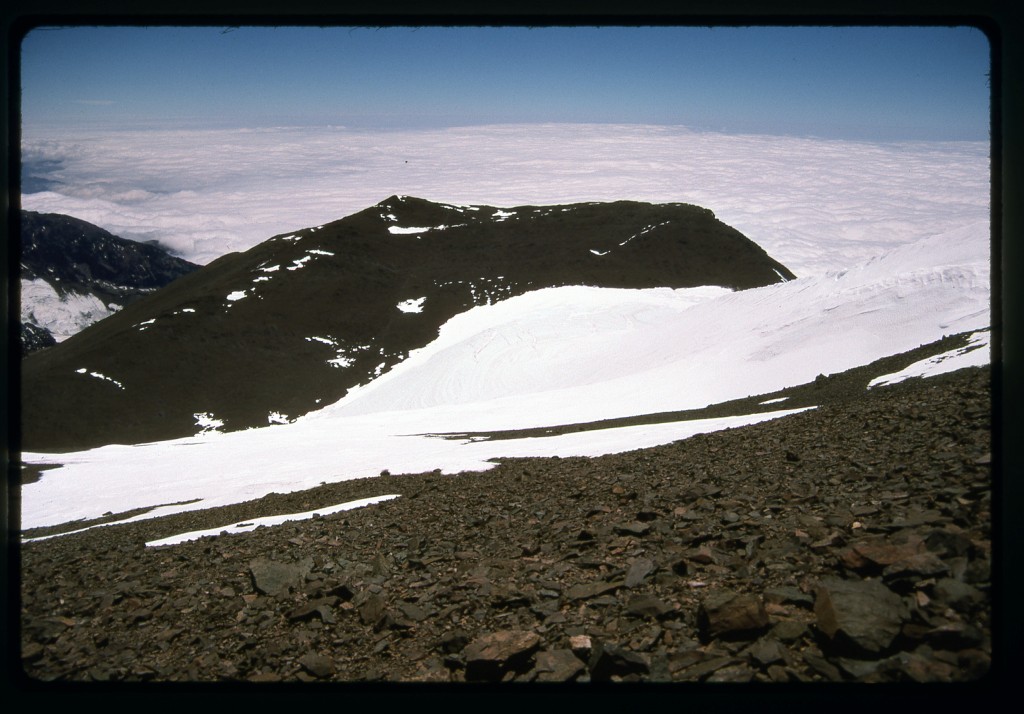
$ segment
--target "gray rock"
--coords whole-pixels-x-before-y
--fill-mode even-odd
[[[669,604],[652,595],[645,594],[633,598],[627,605],[626,609],[629,614],[641,617],[646,617],[657,618],[673,611],[673,607]]]
[[[985,596],[979,589],[955,579],[949,578],[943,578],[937,582],[933,588],[935,598],[957,609],[963,609],[975,604],[985,601]]]
[[[808,651],[803,653],[803,659],[811,668],[815,672],[830,681],[838,682],[843,680],[842,674],[838,668],[822,656],[812,652]]]
[[[644,523],[637,521],[633,521],[635,522],[615,524],[613,527],[614,532],[619,535],[625,535],[642,536],[647,534],[650,530],[650,526]]]
[[[250,573],[255,589],[265,595],[277,596],[287,594],[290,589],[299,587],[303,582],[306,575],[311,571],[313,563],[312,558],[306,558],[296,563],[284,563],[263,558],[257,558],[250,562]]]
[[[803,622],[792,620],[781,620],[774,625],[771,630],[772,636],[782,642],[793,642],[800,639],[806,635],[808,631],[807,625]]]
[[[469,636],[463,629],[456,629],[445,632],[439,640],[438,645],[442,652],[447,653],[455,653],[459,652],[467,645],[470,640]]]
[[[615,645],[599,643],[593,649],[588,665],[592,681],[608,681],[613,675],[622,677],[634,674],[646,674],[649,670],[649,661],[641,655]]]
[[[748,683],[753,679],[755,672],[747,665],[741,663],[720,668],[711,674],[705,681],[709,683]]]
[[[331,658],[315,653],[307,653],[300,658],[298,662],[304,670],[316,677],[321,678],[325,678],[331,676],[335,671],[335,666],[334,662]]]
[[[784,648],[777,640],[765,638],[762,638],[755,642],[747,651],[751,658],[756,662],[763,667],[779,662],[784,659]]]
[[[846,580],[831,578],[823,581],[816,590],[815,607],[816,625],[836,645],[853,645],[855,649],[871,654],[879,654],[889,647],[900,630],[905,611],[901,598],[878,581],[856,580]]]
[[[802,592],[799,588],[792,586],[779,586],[764,590],[763,595],[765,602],[780,604],[791,604],[810,609],[813,607],[814,599],[812,595]]]
[[[632,563],[625,577],[625,583],[626,587],[634,587],[640,583],[655,569],[655,565],[653,561],[645,558],[641,558]]]
[[[565,593],[570,600],[581,600],[593,598],[606,593],[612,592],[624,586],[624,581],[598,581],[596,582],[586,583],[575,585],[567,589]]]

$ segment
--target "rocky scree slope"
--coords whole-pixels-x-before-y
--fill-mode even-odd
[[[487,472],[449,476],[431,473],[352,480],[226,508],[109,526],[21,546],[22,666],[32,681],[431,682],[706,682],[757,683],[983,681],[993,670],[991,493],[991,402],[989,369],[978,367],[878,388],[832,392],[830,381],[820,382],[819,408],[780,419],[638,451],[595,458],[512,459]],[[182,532],[272,514],[296,512],[388,492],[402,495],[374,506],[246,533],[154,548],[143,543]]]
[[[118,237],[95,225],[67,215],[38,213],[24,210],[20,212],[20,250],[18,258],[22,283],[44,283],[50,287],[44,293],[47,299],[58,298],[64,302],[82,300],[84,309],[96,312],[92,316],[85,314],[73,319],[82,326],[101,318],[201,267],[169,254],[158,245],[137,242]],[[22,293],[22,355],[58,343],[47,324],[49,306],[32,304],[32,296]]]
[[[223,423],[223,430],[242,429],[298,416],[341,399],[350,388],[368,382],[438,336],[438,328],[451,317],[470,308],[540,288],[573,285],[627,288],[718,286],[740,289],[762,286],[795,277],[742,234],[716,219],[710,210],[685,204],[649,204],[629,201],[506,208],[438,204],[417,198],[393,196],[377,205],[333,223],[276,236],[243,253],[226,255],[51,349],[29,357],[23,364],[22,448],[29,451],[69,451],[113,443],[135,443],[196,434],[198,413]]]

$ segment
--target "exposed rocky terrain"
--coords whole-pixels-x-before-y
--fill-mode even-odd
[[[90,223],[67,215],[24,211],[20,211],[20,238],[18,258],[20,265],[20,278],[24,281],[45,281],[59,298],[95,298],[94,304],[103,314],[119,309],[201,267],[170,254],[158,245],[124,239]],[[46,325],[39,324],[40,319],[45,322],[46,314],[33,315],[33,305],[22,303],[22,315],[28,311],[29,320],[23,318],[21,326],[22,350],[23,355],[54,345],[57,341]]]
[[[376,205],[337,221],[273,237],[245,252],[226,255],[47,350],[34,353],[22,362],[21,445],[28,451],[74,451],[110,443],[135,443],[188,436],[197,432],[197,414],[209,414],[227,431],[266,425],[272,420],[292,419],[341,399],[352,387],[369,382],[436,338],[441,324],[463,311],[541,288],[568,285],[627,288],[719,286],[743,290],[794,278],[793,274],[745,236],[719,220],[707,209],[682,203],[652,204],[628,201],[547,206],[455,206],[394,195]]]
[[[484,473],[391,475],[324,485],[312,491],[271,496],[237,506],[103,527],[21,546],[22,665],[32,681],[429,682],[617,682],[786,683],[797,688],[817,682],[978,682],[993,669],[991,393],[988,368],[972,368],[875,389],[837,392],[820,382],[819,408],[760,424],[700,436],[660,447],[595,458],[511,459]],[[386,494],[402,495],[378,505],[240,534],[152,548],[144,543],[182,532]]]

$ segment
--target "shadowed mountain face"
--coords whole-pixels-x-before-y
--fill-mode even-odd
[[[21,211],[21,230],[20,278],[30,284],[22,292],[22,324],[21,333],[23,354],[55,344],[61,338],[168,284],[181,276],[197,270],[199,266],[170,255],[161,247],[120,238],[97,226],[70,216]]]
[[[467,309],[542,288],[569,285],[627,288],[719,286],[745,290],[795,277],[745,236],[716,219],[711,211],[690,205],[623,202],[505,208],[443,205],[415,198],[394,196],[373,207],[331,223],[272,238],[243,253],[230,254],[144,298],[52,348],[30,356],[23,363],[22,448],[27,451],[66,451],[113,443],[133,443],[191,435],[199,431],[203,416],[222,422],[224,431],[265,425],[326,406],[402,361],[413,350],[433,341],[444,321]]]

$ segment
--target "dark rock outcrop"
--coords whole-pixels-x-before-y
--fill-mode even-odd
[[[20,212],[20,230],[19,259],[21,280],[45,280],[62,299],[70,295],[93,296],[107,306],[123,307],[191,272],[198,270],[199,266],[171,255],[163,248],[157,245],[124,239],[88,222],[66,215],[24,211]],[[46,328],[28,322],[22,324],[22,355],[56,344]]]

